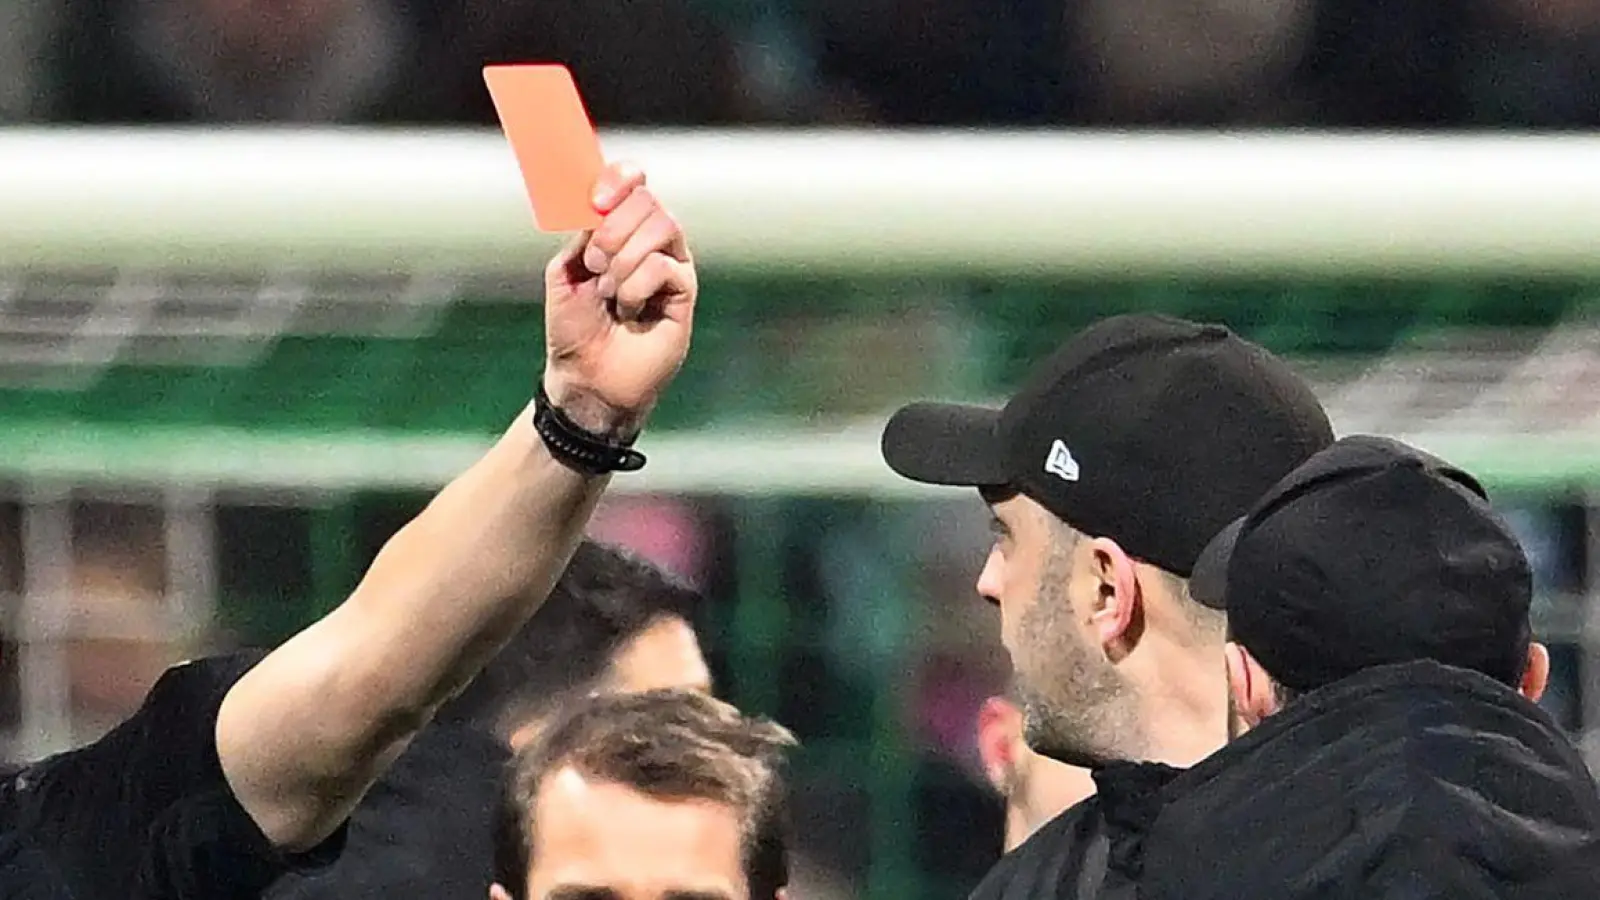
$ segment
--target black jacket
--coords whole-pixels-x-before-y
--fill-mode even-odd
[[[1148,900],[1246,897],[1445,900],[1600,897],[1600,793],[1575,747],[1541,709],[1488,677],[1426,661],[1375,669],[1311,694],[1167,785],[1159,813],[1143,843],[1140,898]]]
[[[1012,853],[973,896],[989,900],[1031,897],[1179,900],[1270,898],[1274,900],[1549,900],[1600,896],[1600,794],[1574,746],[1539,708],[1487,677],[1426,661],[1373,669],[1305,697],[1187,772],[1151,764],[1121,764],[1095,772],[1099,796],[1070,810]]]
[[[1005,855],[970,894],[970,900],[1031,900],[1035,898],[1100,898],[1107,873],[1108,843],[1100,798],[1095,796],[1078,803],[1039,828],[1022,843]]]

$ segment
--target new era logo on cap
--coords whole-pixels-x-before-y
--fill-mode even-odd
[[[1045,471],[1067,481],[1079,481],[1080,474],[1079,465],[1063,441],[1057,439],[1053,443],[1044,466]]]

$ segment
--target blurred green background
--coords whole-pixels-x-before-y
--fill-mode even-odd
[[[1540,632],[1557,647],[1557,683],[1547,703],[1581,737],[1593,702],[1582,645],[1589,609],[1594,454],[1559,451],[1569,400],[1585,410],[1586,348],[1600,286],[1580,281],[1296,281],[813,280],[708,270],[693,357],[653,422],[651,436],[710,434],[700,482],[666,494],[633,491],[624,477],[596,525],[597,534],[631,544],[697,581],[710,597],[702,622],[725,695],[794,726],[806,743],[796,767],[802,855],[852,896],[961,898],[998,852],[999,812],[975,769],[970,730],[977,703],[1005,678],[993,620],[971,588],[987,544],[978,502],[963,492],[895,493],[818,469],[784,476],[806,490],[762,490],[759,477],[719,491],[714,473],[768,429],[821,435],[840,422],[878,423],[895,404],[918,396],[1001,398],[1033,361],[1082,324],[1108,314],[1146,309],[1223,322],[1303,365],[1345,429],[1474,435],[1486,417],[1512,437],[1502,450],[1477,455],[1540,568]],[[426,501],[425,469],[398,464],[413,437],[485,443],[524,403],[538,364],[539,307],[532,291],[486,290],[401,307],[381,281],[317,282],[282,323],[254,331],[239,326],[271,304],[249,279],[174,282],[154,292],[113,353],[87,354],[80,344],[109,287],[82,275],[22,278],[4,317],[13,344],[0,404],[0,447],[9,463],[1,566],[16,613],[67,556],[93,568],[97,553],[127,560],[206,643],[273,644],[329,609],[349,591],[381,543]],[[7,623],[22,652],[12,654],[6,718],[18,756],[91,736],[110,714],[74,678],[70,653],[45,666],[52,638],[29,638],[20,613]],[[371,454],[368,469],[348,481],[297,485],[281,478],[193,484],[154,456],[203,460],[243,434],[292,454],[291,441],[355,435]],[[1494,392],[1512,392],[1522,423],[1481,405]],[[29,677],[60,680],[54,694],[28,688]],[[14,353],[29,322],[35,354]],[[49,461],[79,455],[66,473]]]

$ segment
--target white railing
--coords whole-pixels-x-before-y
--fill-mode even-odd
[[[840,273],[920,269],[994,274],[1284,274],[1600,273],[1600,139],[1581,137],[1433,137],[1296,135],[1157,135],[825,132],[615,132],[602,136],[610,157],[638,160],[688,225],[706,265]],[[368,272],[423,269],[516,273],[538,267],[552,240],[534,233],[510,152],[497,132],[299,131],[104,131],[0,130],[0,267],[329,268]]]

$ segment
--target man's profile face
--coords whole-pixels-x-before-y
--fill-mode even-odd
[[[1025,496],[1013,495],[990,502],[996,540],[977,585],[980,594],[1000,607],[1002,640],[1012,660],[1012,694],[1023,712],[1024,732],[1029,746],[1038,752],[1074,764],[1088,764],[1106,749],[1097,738],[1096,722],[1117,699],[1120,684],[1116,672],[1095,643],[1088,620],[1096,588],[1085,567],[1074,564],[1077,556],[1087,550],[1085,541],[1065,542],[1063,529],[1053,525],[1049,513]]]
[[[708,800],[668,800],[651,797],[626,786],[586,778],[571,768],[559,770],[544,781],[535,800],[534,833],[525,900],[750,900],[743,864],[741,820],[736,808]]]

